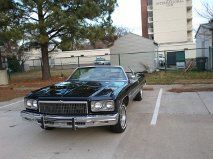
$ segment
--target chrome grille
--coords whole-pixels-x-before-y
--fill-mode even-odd
[[[42,113],[52,115],[86,115],[88,113],[87,102],[78,102],[60,101],[40,101],[39,104],[39,111]]]

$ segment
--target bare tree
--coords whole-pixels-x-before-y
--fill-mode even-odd
[[[208,2],[204,1],[200,2],[202,3],[203,9],[204,10],[197,10],[196,8],[196,12],[199,13],[197,14],[204,18],[208,20],[209,20],[213,19],[213,3]]]
[[[211,32],[211,38],[213,39],[213,3],[204,1],[201,2],[204,9],[202,11],[198,10],[195,11],[199,14],[197,15],[199,15],[204,18],[208,20],[209,21],[208,26],[206,26]],[[213,45],[213,40],[212,41],[212,47]]]
[[[119,38],[128,34],[129,32],[130,34],[130,32],[129,28],[123,27],[117,27],[116,30],[116,34],[117,38]]]

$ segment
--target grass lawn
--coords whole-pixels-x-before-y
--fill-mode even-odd
[[[209,83],[213,84],[213,72],[204,72],[194,71],[186,72],[186,73],[182,71],[170,71],[164,72],[166,71],[162,71],[153,73],[149,74],[146,74],[147,85],[148,84],[154,84],[152,85],[159,84],[205,84],[209,84]],[[26,82],[34,80],[41,80],[41,71],[39,70],[35,70],[31,71],[22,73],[16,73],[11,75],[11,82]],[[73,70],[69,69],[67,70],[51,70],[51,74],[53,78],[57,78],[63,76],[61,77],[66,78],[70,76]]]
[[[22,73],[17,73],[11,74],[11,77],[10,84],[6,86],[0,86],[0,102],[10,100],[18,97],[22,97],[34,90],[36,90],[42,87],[44,87],[50,85],[54,83],[60,82],[66,80],[68,76],[69,77],[73,70],[61,70],[63,71],[57,70],[51,70],[52,79],[51,77],[51,79],[47,81],[43,81],[41,78],[41,71],[39,70],[35,70],[31,71]],[[63,77],[60,76],[63,74]]]
[[[158,84],[163,84],[161,85],[170,84],[212,84],[213,82],[213,72],[202,72],[194,71],[186,72],[186,73],[182,71],[168,71],[166,72],[162,71],[160,72],[156,72],[151,74],[147,74],[146,76],[147,84],[155,85]]]
[[[41,71],[39,70],[35,70],[27,72],[21,73],[16,73],[11,75],[10,85],[6,86],[0,86],[0,101],[4,101],[12,99],[17,97],[21,97],[32,91],[48,85],[66,80],[71,74],[73,70],[69,69],[70,70],[51,70],[51,73],[52,77],[50,80],[46,81],[42,81],[41,76]],[[159,85],[174,84],[189,84],[188,87],[191,84],[213,84],[213,76],[213,72],[201,72],[193,71],[185,73],[181,71],[166,71],[168,72],[160,71],[162,72],[157,72],[150,74],[146,74],[146,78],[148,86],[149,85],[154,85],[161,84]],[[170,91],[176,92],[191,91],[195,90],[191,87],[186,90],[185,89],[186,85],[184,85],[184,90],[183,88],[179,89],[176,88]],[[213,85],[211,85],[211,89],[209,85],[205,85],[205,88],[202,87],[203,90],[213,91]],[[197,85],[196,88],[197,90]]]
[[[192,71],[188,72],[178,71],[171,71],[163,72],[165,71],[162,71],[153,73],[149,74],[146,74],[147,85],[148,84],[154,84],[152,85],[159,84],[206,84],[210,83],[213,84],[213,72],[204,72]],[[16,73],[11,75],[11,82],[23,82],[30,81],[34,80],[41,81],[41,71],[39,70],[32,70],[32,71],[21,73]],[[66,78],[70,76],[73,71],[74,70],[68,69],[70,70],[51,70],[51,74],[53,78],[58,78],[62,76],[64,78]]]
[[[30,71],[21,73],[17,73],[11,74],[11,80],[12,82],[17,81],[23,81],[36,80],[36,79],[40,80],[42,77],[42,75],[41,70],[34,70]],[[54,77],[61,77],[61,76],[65,77],[69,77],[73,71],[73,69],[70,69],[66,70],[51,70],[51,76]]]

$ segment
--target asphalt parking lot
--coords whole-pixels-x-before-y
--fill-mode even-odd
[[[143,97],[143,101],[139,102],[135,102],[128,106],[128,129],[122,134],[113,134],[106,128],[95,128],[81,129],[74,131],[67,129],[56,129],[52,131],[44,131],[39,127],[21,119],[20,112],[23,108],[23,98],[19,98],[8,102],[1,102],[0,105],[0,158],[5,159],[64,159],[68,158],[79,159],[96,159],[114,159],[118,158],[125,159],[187,159],[213,159],[213,92],[174,93],[166,91],[173,86],[151,86],[155,89],[144,91]],[[159,95],[159,92],[162,87],[162,96]]]

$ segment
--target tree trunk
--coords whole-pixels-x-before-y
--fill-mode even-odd
[[[49,40],[47,32],[47,26],[45,25],[45,21],[43,11],[44,13],[43,6],[43,0],[38,0],[34,2],[37,4],[38,13],[39,29],[40,34],[39,41],[41,48],[42,60],[41,64],[42,70],[42,79],[45,80],[49,80],[51,78],[49,62],[48,51],[48,46]]]
[[[48,50],[48,44],[44,44],[42,45],[41,46],[42,60],[42,79],[45,80],[49,80],[51,78],[50,69],[49,63]]]

